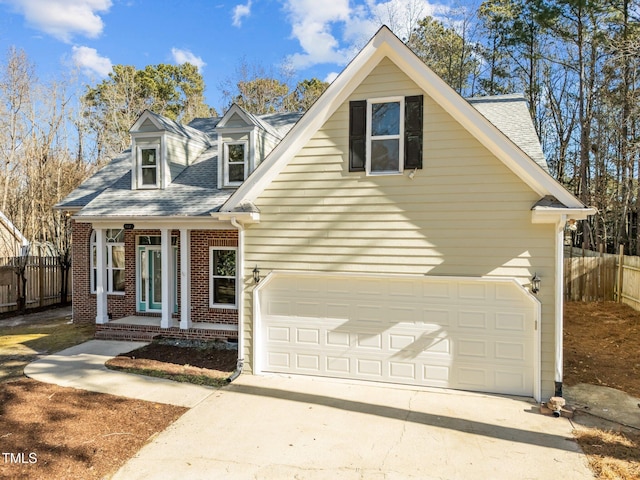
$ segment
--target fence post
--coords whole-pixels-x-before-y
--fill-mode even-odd
[[[597,295],[597,301],[605,301],[605,290],[604,267],[604,260],[603,255],[604,251],[604,247],[603,243],[600,243],[599,246],[598,274],[598,281],[596,297]]]
[[[41,308],[44,304],[44,290],[45,276],[44,259],[42,255],[42,249],[40,245],[38,248],[38,266],[39,272],[38,270],[39,286],[39,305]]]
[[[622,288],[623,276],[624,254],[624,246],[622,243],[619,248],[618,268],[617,295],[617,302],[622,304]]]

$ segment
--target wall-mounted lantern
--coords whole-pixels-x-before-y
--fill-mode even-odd
[[[258,284],[260,281],[260,271],[257,264],[253,270],[253,279],[255,284]]]
[[[531,289],[532,293],[536,294],[539,293],[541,280],[537,273],[534,273],[534,275],[531,279]]]

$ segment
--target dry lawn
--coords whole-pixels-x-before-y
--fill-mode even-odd
[[[640,313],[625,305],[611,302],[585,303],[570,302],[565,305],[564,354],[565,361],[564,380],[567,385],[582,383],[607,386],[640,397]],[[583,450],[587,455],[592,469],[599,479],[634,480],[640,478],[640,432],[614,425],[604,429],[580,427],[576,429],[576,437]]]

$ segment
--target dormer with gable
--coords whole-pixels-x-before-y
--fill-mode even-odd
[[[202,132],[193,128],[179,124],[165,117],[146,110],[141,115],[130,130],[132,141],[132,189],[164,189],[211,144],[210,138]]]
[[[218,166],[218,188],[234,188],[242,184],[251,172],[255,169],[282,138],[278,131],[266,121],[246,111],[237,104],[233,104],[217,125],[219,161]]]

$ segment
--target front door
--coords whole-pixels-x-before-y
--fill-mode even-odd
[[[138,246],[138,263],[139,267],[138,282],[139,301],[138,308],[140,312],[161,311],[162,305],[162,258],[160,246],[154,245]],[[174,274],[174,297],[176,301],[174,305],[174,311],[177,311],[176,276]],[[173,249],[173,260],[174,272],[176,272],[176,249]]]

